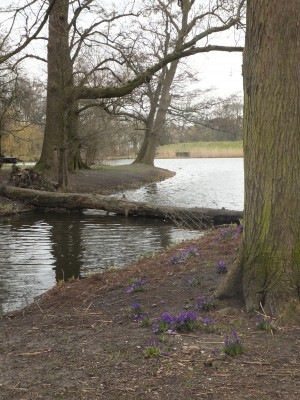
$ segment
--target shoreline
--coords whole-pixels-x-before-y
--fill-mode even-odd
[[[110,166],[103,166],[98,169],[82,170],[76,171],[69,175],[69,185],[64,192],[68,193],[91,193],[108,195],[130,189],[136,189],[151,183],[164,180],[173,177],[175,173],[165,169],[139,164],[132,165]],[[0,217],[17,214],[30,211],[34,209],[34,207],[15,200],[10,200],[0,195]],[[0,169],[0,186],[6,184],[11,170],[5,169]]]

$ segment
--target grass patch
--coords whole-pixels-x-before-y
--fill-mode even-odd
[[[158,153],[157,158],[175,158],[177,152],[186,152],[190,153],[190,158],[206,158],[239,157],[243,157],[243,146],[242,141],[224,141],[220,142],[194,142],[174,144],[166,145],[162,146],[158,149]]]

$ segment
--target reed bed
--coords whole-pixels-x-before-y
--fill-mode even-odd
[[[183,157],[198,158],[238,158],[243,157],[243,153],[242,142],[241,141],[237,142],[199,142],[176,144],[161,146],[158,150],[156,158],[179,158]]]

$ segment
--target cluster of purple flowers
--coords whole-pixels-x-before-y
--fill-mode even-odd
[[[139,303],[135,303],[131,305],[131,310],[133,314],[135,321],[137,321],[140,326],[145,327],[151,325],[150,320],[148,315],[149,314],[144,312],[144,307]]]
[[[172,257],[170,261],[171,264],[178,264],[186,262],[188,259],[189,258],[195,256],[199,256],[199,253],[196,247],[190,247],[190,248],[186,250],[182,250],[177,254]]]
[[[195,329],[196,323],[199,317],[197,313],[183,312],[181,312],[178,316],[176,320],[176,330],[180,332],[187,332],[192,331]]]
[[[198,318],[199,318],[197,313],[181,312],[176,316],[172,314],[168,313],[163,313],[158,323],[153,332],[156,333],[162,333],[166,332],[173,333],[176,331],[181,332],[187,332],[192,331],[195,329]]]
[[[237,335],[237,334],[234,330],[230,335],[226,336],[224,343],[224,347],[223,350],[225,354],[232,356],[236,356],[242,354],[244,350],[243,346]]]
[[[132,312],[136,315],[141,314],[143,309],[142,308],[141,304],[139,303],[136,303],[132,304],[131,308]]]
[[[165,332],[170,331],[170,333],[174,330],[174,326],[176,319],[174,315],[172,314],[167,313],[163,313],[157,325],[155,325],[153,332],[154,333],[156,334]]]
[[[206,326],[215,324],[216,322],[213,318],[207,317],[203,318],[202,317],[202,321],[205,326],[206,324]]]
[[[217,266],[216,267],[216,273],[220,274],[224,274],[228,272],[228,268],[224,261],[219,261]]]
[[[147,282],[146,279],[143,278],[139,280],[135,278],[132,278],[130,282],[130,286],[127,290],[127,293],[130,293],[142,291],[144,290],[144,286]]]
[[[205,311],[209,311],[217,306],[219,302],[219,300],[212,297],[208,297],[206,299],[204,296],[200,296],[197,300],[196,309]]]
[[[227,335],[225,339],[224,344],[226,346],[230,346],[232,344],[236,344],[240,343],[240,341],[238,337],[236,332],[234,331],[230,333],[232,334],[231,335]]]
[[[243,230],[243,225],[239,225],[236,227],[231,227],[227,229],[220,232],[220,238],[223,239],[235,239],[239,237],[242,234]]]
[[[168,325],[170,326],[174,325],[176,321],[176,317],[172,314],[168,313],[163,313],[161,317],[161,321],[162,321]]]

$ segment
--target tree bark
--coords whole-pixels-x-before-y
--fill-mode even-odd
[[[204,224],[222,224],[237,223],[242,217],[243,213],[240,211],[235,211],[223,209],[197,208],[190,208],[162,206],[144,202],[136,202],[125,199],[118,199],[108,196],[92,194],[82,194],[50,192],[28,189],[10,186],[1,186],[0,193],[8,198],[16,200],[16,199],[24,201],[28,204],[40,207],[49,208],[60,208],[72,210],[85,209],[98,209],[126,216],[130,215],[168,219],[188,220],[190,225],[196,224],[201,221]]]
[[[171,101],[171,97],[170,92],[171,88],[176,72],[179,60],[172,62],[166,70],[162,85],[160,97],[156,115],[155,116],[151,129],[149,131],[147,139],[147,144],[142,158],[139,162],[150,165],[154,165],[155,153],[164,127],[167,114]]]
[[[300,22],[299,1],[278,2],[274,0],[267,0],[255,2],[249,0],[247,11],[247,28],[243,70],[245,99],[244,122],[245,205],[244,210],[244,230],[242,251],[240,261],[216,294],[221,295],[235,292],[241,282],[247,310],[259,309],[261,304],[267,312],[273,315],[280,315],[285,321],[300,315],[299,303],[300,285],[300,198],[299,194],[300,180],[300,144],[299,137],[300,115],[300,76],[299,72],[300,48]]]
[[[69,0],[62,0],[55,3],[50,15],[49,22],[48,53],[48,71],[47,94],[46,117],[46,122],[42,153],[39,161],[37,167],[41,169],[50,169],[53,165],[53,147],[61,148],[66,145],[67,140],[65,128],[66,128],[67,106],[67,99],[70,95],[69,90],[72,83],[72,68],[69,51],[68,37],[69,33],[68,26],[68,18]]]
[[[66,147],[68,150],[68,169],[72,170],[82,167],[82,161],[80,155],[80,145],[78,131],[78,109],[77,100],[74,96],[73,63],[71,59],[69,44],[69,27],[68,22],[69,0],[60,0],[54,5],[49,18],[48,57],[48,74],[47,93],[46,122],[42,152],[37,167],[43,170],[53,168],[53,147],[59,148]]]
[[[147,93],[150,101],[150,109],[147,118],[145,126],[145,132],[143,141],[134,163],[142,163],[146,152],[151,135],[152,131],[158,103],[161,93],[162,87],[162,83],[164,79],[165,75],[165,67],[160,74],[160,78],[158,82],[154,91],[152,91],[150,84],[149,84]]]

